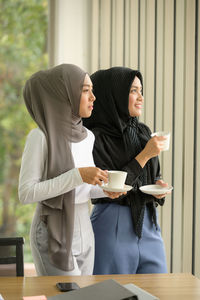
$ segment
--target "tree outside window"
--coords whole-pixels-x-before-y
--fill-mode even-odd
[[[31,74],[41,69],[45,69],[48,65],[47,42],[48,10],[48,0],[0,0],[0,236],[21,236],[25,237],[25,262],[32,262],[29,244],[29,234],[30,226],[33,215],[35,209],[35,205],[21,205],[18,198],[18,182],[21,159],[27,133],[36,126],[29,116],[23,101],[22,90],[25,82]]]

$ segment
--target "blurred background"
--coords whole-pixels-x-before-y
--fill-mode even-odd
[[[141,120],[150,126],[152,131],[166,130],[171,132],[171,141],[170,150],[160,156],[163,178],[174,187],[172,195],[167,197],[164,207],[158,211],[162,232],[166,247],[169,272],[190,272],[200,277],[200,137],[200,88],[199,73],[200,69],[199,46],[200,25],[199,21],[200,11],[199,0],[45,0],[0,0],[0,235],[20,235],[25,237],[25,262],[32,262],[28,237],[31,221],[35,206],[31,205],[22,206],[19,202],[17,192],[18,179],[21,157],[26,137],[31,128],[35,126],[29,117],[24,105],[22,95],[23,86],[27,78],[36,71],[62,63],[75,63],[90,73],[113,66],[124,66],[140,70],[144,78],[144,93],[145,101],[144,110]]]
[[[48,2],[43,0],[27,0],[19,1],[11,0],[7,1],[1,0],[0,3],[0,236],[21,236],[25,237],[25,262],[32,262],[29,243],[29,233],[30,225],[35,205],[28,205],[24,206],[19,203],[17,190],[18,186],[18,179],[22,153],[26,137],[31,128],[35,126],[28,114],[23,101],[22,94],[22,89],[25,82],[28,77],[39,69],[48,67],[47,39],[48,25]]]

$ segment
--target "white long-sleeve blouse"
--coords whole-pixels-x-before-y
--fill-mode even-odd
[[[47,180],[47,159],[48,149],[45,134],[38,128],[34,128],[29,134],[27,138],[23,154],[19,179],[19,190],[18,188],[19,200],[24,204],[39,202],[52,198],[65,193],[75,188],[75,203],[83,203],[92,198],[98,198],[105,197],[103,190],[98,185],[94,186],[83,182],[80,174],[78,168],[85,167],[94,166],[92,152],[94,141],[94,136],[92,132],[87,129],[87,137],[79,143],[72,143],[72,153],[74,160],[75,168],[64,173],[54,178]]]

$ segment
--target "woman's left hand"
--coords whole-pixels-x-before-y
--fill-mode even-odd
[[[166,183],[162,180],[157,180],[155,184],[159,185],[163,187],[168,187],[168,183]],[[167,194],[171,194],[171,191],[168,192],[164,194],[154,195],[153,195],[155,198],[160,199],[164,198]]]
[[[128,193],[126,192],[109,192],[104,190],[104,192],[109,198],[114,199],[120,197],[121,195],[125,195]]]

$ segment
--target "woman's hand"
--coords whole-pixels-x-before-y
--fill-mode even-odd
[[[102,185],[103,182],[106,183],[108,182],[108,175],[107,171],[104,171],[99,168],[95,167],[83,167],[78,169],[82,178],[83,182],[90,184],[95,185],[97,184]]]
[[[121,195],[125,195],[128,193],[126,192],[109,192],[104,190],[104,192],[109,198],[114,199],[120,197]]]
[[[168,138],[164,136],[155,136],[151,138],[147,143],[144,149],[148,154],[150,158],[154,157],[160,154],[160,153],[163,149],[164,145],[164,141]]]
[[[157,137],[159,136],[154,136],[148,141],[144,149],[137,155],[135,159],[138,161],[142,168],[144,167],[148,160],[159,155],[162,150],[163,150],[164,144],[163,142],[168,138],[164,136]]]
[[[155,184],[159,185],[163,187],[168,187],[168,183],[166,183],[162,180],[157,180]],[[160,199],[164,198],[167,194],[171,194],[171,191],[168,192],[164,194],[157,195],[153,195],[155,198]]]

